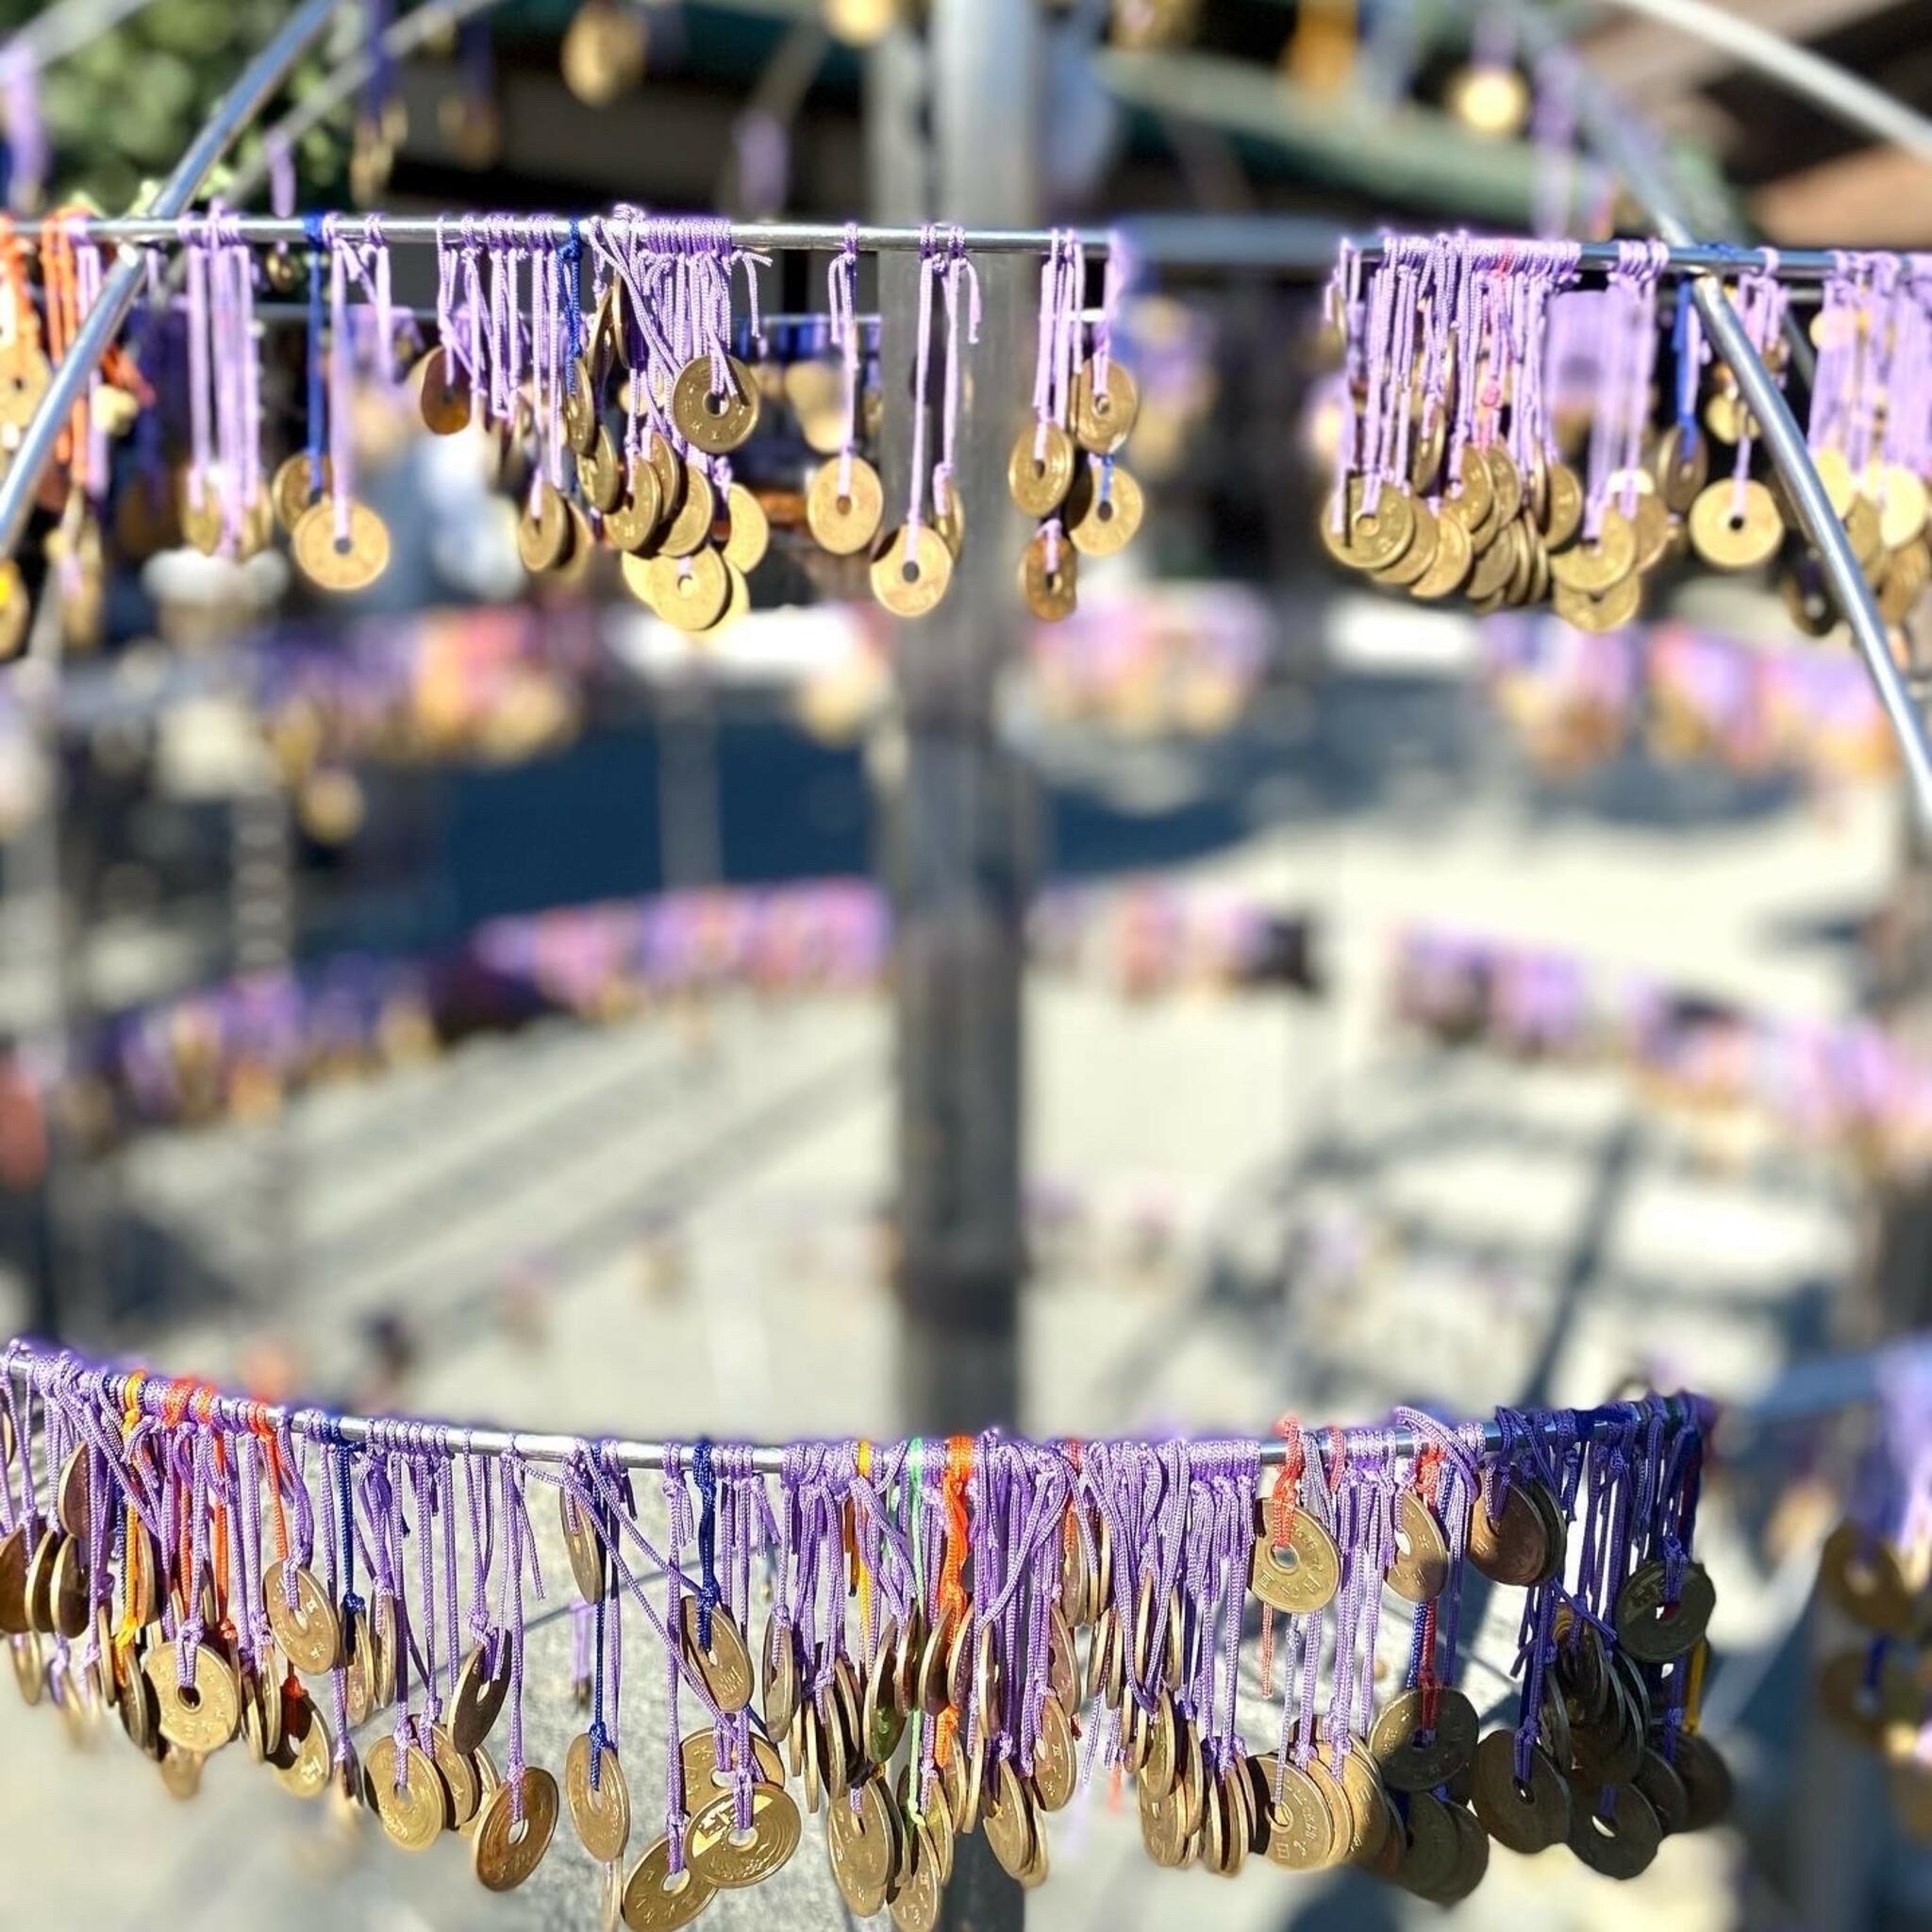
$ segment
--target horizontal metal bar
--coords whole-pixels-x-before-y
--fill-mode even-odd
[[[690,1444],[547,1433],[530,1433],[426,1422],[420,1424],[441,1446],[443,1437],[457,1452],[487,1456],[516,1455],[526,1460],[564,1464],[588,1450],[629,1469],[663,1469],[668,1446],[686,1451]],[[288,1424],[293,1433],[310,1440],[337,1440],[360,1445],[388,1436],[392,1446],[395,1421],[277,1406],[262,1407],[237,1397],[217,1396],[207,1406],[209,1416],[235,1429]],[[1345,1452],[1351,1458],[1412,1457],[1428,1444],[1407,1427],[1370,1427],[1342,1430]],[[1630,1404],[1574,1412],[1579,1440],[1598,1440],[1628,1422]],[[32,1385],[35,1368],[51,1369],[58,1358],[18,1348],[7,1360],[7,1368]],[[752,1463],[758,1474],[781,1474],[787,1450],[781,1444],[753,1447]],[[1670,1400],[1674,1418],[1696,1414],[1708,1427],[1716,1413],[1700,1396],[1673,1396]],[[1290,1445],[1278,1437],[1256,1441],[1260,1466],[1277,1465],[1286,1459]],[[105,1391],[118,1406],[125,1398],[131,1376],[112,1374],[105,1378]],[[1486,1451],[1503,1447],[1502,1431],[1492,1419],[1481,1423]],[[1553,1415],[1545,1428],[1553,1438],[1558,1426]],[[1309,1428],[1305,1438],[1320,1441],[1324,1433]],[[150,1379],[150,1391],[166,1385]]]
[[[1839,270],[1840,253],[1824,249],[1767,250],[1728,244],[1671,240],[1664,272],[1676,275],[1726,275],[1774,269],[1780,280],[1823,281]],[[1591,273],[1607,273],[1618,267],[1620,257],[1616,242],[1576,242],[1578,269]],[[1357,244],[1364,262],[1378,263],[1386,254],[1383,236],[1362,237]],[[1476,245],[1491,247],[1500,261],[1518,244],[1512,238],[1475,238]],[[1553,242],[1537,242],[1538,247],[1564,245]]]
[[[733,223],[728,225],[730,243],[745,250],[838,253],[847,245],[848,228],[842,224]],[[440,238],[456,241],[466,211],[431,215],[399,215],[346,210],[337,215],[345,237],[360,238],[366,223],[375,222],[384,242],[397,245],[432,245]],[[469,209],[468,217],[491,222],[517,243],[542,239],[560,246],[570,239],[573,221],[602,220],[614,233],[623,233],[627,219],[598,211],[580,217],[543,215],[497,216]],[[142,216],[86,220],[86,238],[108,245],[174,246],[181,241],[179,221]],[[224,233],[252,245],[302,244],[307,237],[306,217],[232,216],[225,219]],[[979,254],[1043,253],[1062,231],[1044,229],[965,229],[964,246]],[[848,232],[860,253],[916,252],[925,242],[927,231],[919,227],[858,225]],[[1110,240],[1108,229],[1078,230],[1079,242],[1092,255],[1105,256]],[[15,223],[14,234],[34,241],[50,223],[42,219]],[[677,217],[636,217],[639,228]],[[943,242],[951,231],[941,225],[935,231]]]
[[[1117,238],[1133,258],[1150,265],[1319,275],[1330,269],[1347,232],[1329,224],[1289,218],[1215,217],[1182,223],[1162,217],[1125,218],[1109,228],[1078,230],[1083,248],[1101,257]],[[1825,249],[1768,250],[1679,241],[1670,246],[1664,271],[1673,275],[1730,274],[1773,268],[1784,280],[1821,281],[1838,271],[1838,255]],[[838,252],[847,244],[843,224],[733,223],[728,229],[733,245],[750,250]],[[365,222],[375,222],[383,242],[403,247],[458,240],[463,210],[436,215],[388,215],[343,211],[337,216],[345,236],[360,238]],[[180,223],[148,216],[87,220],[84,233],[96,243],[171,248],[181,242]],[[307,242],[306,217],[230,216],[225,232],[251,245],[301,246]],[[1043,253],[1057,233],[1046,229],[967,229],[963,245],[975,253]],[[520,215],[490,218],[519,242],[545,239],[560,247],[589,216]],[[860,253],[916,252],[925,237],[922,228],[859,225],[853,232]],[[1579,270],[1606,274],[1619,265],[1616,242],[1576,243]],[[1389,237],[1378,233],[1351,238],[1362,260],[1373,265],[1383,259]],[[1503,259],[1516,243],[1515,238],[1476,236],[1474,242]],[[15,224],[16,235],[36,240],[47,222],[31,220]],[[623,217],[595,216],[621,234]]]

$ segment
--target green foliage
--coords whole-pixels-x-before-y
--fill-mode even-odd
[[[286,0],[153,0],[142,10],[55,65],[41,77],[42,109],[54,153],[52,199],[87,196],[108,213],[126,208],[144,180],[166,173],[250,55],[286,17]],[[0,0],[0,38],[43,10],[47,0]]]

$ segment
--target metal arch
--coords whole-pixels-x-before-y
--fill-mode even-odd
[[[1824,573],[1897,741],[1922,824],[1932,829],[1932,742],[1928,742],[1926,724],[1891,650],[1890,636],[1844,529],[1830,503],[1807,443],[1781,389],[1752,344],[1716,273],[1696,274],[1689,285],[1714,348],[1731,369],[1809,540],[1819,553]],[[1674,248],[1689,247],[1693,240],[1644,133],[1613,94],[1575,59],[1578,121],[1589,143],[1626,186],[1646,213],[1659,237]],[[1570,51],[1546,19],[1516,0],[1510,8],[1523,33],[1540,55]],[[1672,19],[1690,0],[1666,0]],[[1617,5],[1648,5],[1648,0],[1613,0]]]
[[[206,1416],[233,1429],[288,1424],[296,1437],[355,1444],[390,1443],[413,1423],[435,1443],[459,1453],[559,1465],[572,1462],[587,1452],[629,1469],[662,1470],[669,1451],[687,1451],[688,1443],[464,1426],[436,1421],[335,1414],[318,1407],[264,1405],[218,1393],[206,1403]],[[1785,1424],[1819,1411],[1813,1404],[1835,1409],[1869,1398],[1873,1365],[1892,1359],[1904,1351],[1889,1351],[1881,1356],[1844,1358],[1839,1374],[1814,1391],[1809,1384],[1767,1420]],[[1411,1427],[1367,1425],[1340,1431],[1345,1458],[1370,1460],[1413,1457],[1428,1445]],[[1607,1439],[1626,1424],[1634,1409],[1629,1402],[1550,1412],[1546,1429],[1555,1438],[1558,1416],[1574,1418],[1579,1441]],[[0,1368],[30,1389],[42,1389],[67,1357],[32,1343],[15,1343]],[[1693,1420],[1707,1429],[1725,1413],[1701,1396],[1683,1394],[1664,1398],[1674,1420]],[[782,1474],[788,1450],[779,1443],[763,1443],[751,1447],[752,1470],[760,1474]],[[1291,1444],[1280,1437],[1254,1439],[1260,1466],[1277,1466],[1288,1461]],[[1492,1416],[1479,1421],[1486,1452],[1505,1447],[1503,1430]],[[133,1377],[110,1373],[104,1387],[117,1403],[125,1401]]]
[[[105,278],[98,298],[53,376],[23,435],[12,463],[0,485],[0,556],[11,557],[16,550],[42,476],[83,389],[122,327],[138,295],[145,267],[140,258],[126,253]],[[185,212],[213,168],[345,0],[304,0],[228,91],[149,205],[152,217],[172,222]]]

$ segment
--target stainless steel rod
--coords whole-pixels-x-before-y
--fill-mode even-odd
[[[1217,218],[1199,241],[1158,217],[1139,225],[1130,216],[1108,228],[1080,230],[1081,244],[1098,257],[1118,235],[1137,260],[1159,265],[1326,274],[1343,231],[1320,225],[1269,218]],[[1774,267],[1784,280],[1824,280],[1839,266],[1834,251],[1821,249],[1765,251],[1692,242],[1682,228],[1672,241],[1666,270],[1674,275],[1724,274]],[[774,222],[729,224],[730,242],[746,249],[837,252],[846,244],[844,225]],[[458,239],[462,210],[437,215],[389,215],[349,211],[336,215],[346,236],[359,236],[371,221],[386,243],[425,246]],[[143,216],[90,220],[85,230],[92,240],[114,243],[171,247],[180,242],[179,223]],[[308,236],[307,217],[242,216],[225,225],[240,241],[256,245],[301,245]],[[1055,237],[1053,229],[965,229],[964,246],[977,253],[1044,252]],[[919,227],[858,225],[853,232],[861,253],[909,252],[920,248],[924,233]],[[521,240],[566,242],[574,219],[580,224],[590,216],[522,215],[508,218],[508,231]],[[1580,269],[1606,274],[1619,264],[1615,242],[1577,243]],[[1355,238],[1364,261],[1379,261],[1387,238],[1380,233]],[[35,240],[46,223],[23,220],[14,231],[25,240]],[[1497,237],[1492,243],[1499,257],[1511,246],[1511,238]],[[623,218],[598,216],[622,233]]]
[[[425,1422],[414,1424],[460,1453],[489,1456],[517,1455],[526,1460],[563,1464],[589,1451],[630,1469],[662,1469],[668,1446],[688,1451],[689,1445],[629,1439],[525,1432]],[[313,1440],[340,1440],[359,1445],[386,1438],[391,1446],[398,1439],[397,1421],[282,1406],[262,1407],[240,1398],[218,1395],[208,1406],[208,1414],[232,1428],[244,1429],[259,1422],[279,1427],[286,1421],[293,1433]],[[1427,1444],[1410,1429],[1355,1427],[1341,1432],[1350,1457],[1412,1457]],[[1613,1404],[1601,1408],[1562,1412],[1575,1415],[1579,1439],[1596,1440],[1624,1424],[1632,1410],[1629,1404]],[[32,1386],[36,1368],[50,1370],[59,1357],[20,1352],[8,1358],[7,1367]],[[753,1467],[760,1474],[781,1474],[787,1450],[782,1445],[761,1445],[752,1449]],[[1701,1397],[1670,1397],[1674,1418],[1696,1412],[1708,1425],[1716,1412]],[[1261,1466],[1274,1466],[1286,1459],[1289,1444],[1279,1438],[1256,1439]],[[105,1391],[118,1406],[125,1398],[130,1375],[112,1374],[105,1378]],[[1502,1430],[1491,1418],[1481,1423],[1486,1451],[1503,1446]],[[1553,1416],[1546,1427],[1553,1437],[1557,1426]],[[1318,1432],[1309,1429],[1305,1439],[1316,1441]],[[150,1391],[165,1385],[150,1380]]]
[[[0,483],[0,554],[11,558],[18,545],[42,479],[81,392],[123,326],[142,286],[146,265],[139,256],[127,252],[104,279],[99,296],[52,378]],[[208,175],[345,0],[304,0],[230,88],[154,198],[152,220],[165,230],[187,209]]]
[[[846,225],[771,222],[728,224],[730,242],[742,249],[838,252],[847,244]],[[373,221],[386,242],[400,245],[425,245],[458,239],[464,210],[437,215],[393,215],[357,210],[338,213],[344,236],[359,237]],[[178,245],[179,222],[152,215],[88,220],[85,233],[92,241],[124,245]],[[497,227],[519,242],[547,240],[560,246],[569,239],[573,220],[601,219],[621,233],[626,219],[594,211],[591,216],[524,215],[490,218]],[[224,232],[252,245],[300,244],[306,241],[309,217],[241,216],[225,223]],[[977,253],[1042,253],[1063,229],[965,229],[964,245]],[[868,253],[917,251],[926,232],[915,226],[860,226],[850,231],[858,251]],[[1097,256],[1105,255],[1110,238],[1108,229],[1079,230],[1082,246]],[[25,240],[35,240],[48,224],[46,219],[15,223],[14,233]],[[951,231],[941,225],[936,231],[943,241]],[[639,225],[646,228],[654,217],[641,216]]]

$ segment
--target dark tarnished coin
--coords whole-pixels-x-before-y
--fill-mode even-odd
[[[1515,1732],[1498,1728],[1481,1740],[1474,1757],[1472,1802],[1476,1818],[1490,1836],[1511,1850],[1530,1856],[1567,1840],[1570,1825],[1571,1790],[1557,1766],[1540,1747],[1531,1748],[1527,1778],[1518,1777]]]
[[[1613,1616],[1620,1645],[1625,1654],[1642,1663],[1664,1663],[1688,1654],[1706,1634],[1715,1604],[1715,1591],[1703,1566],[1691,1561],[1685,1566],[1674,1606],[1666,1603],[1667,1568],[1660,1558],[1640,1565],[1618,1593]]]
[[[1653,1863],[1661,1840],[1657,1818],[1645,1799],[1632,1786],[1613,1787],[1592,1797],[1577,1791],[1574,1804],[1567,1843],[1583,1863],[1603,1876],[1624,1881],[1637,1876]]]

